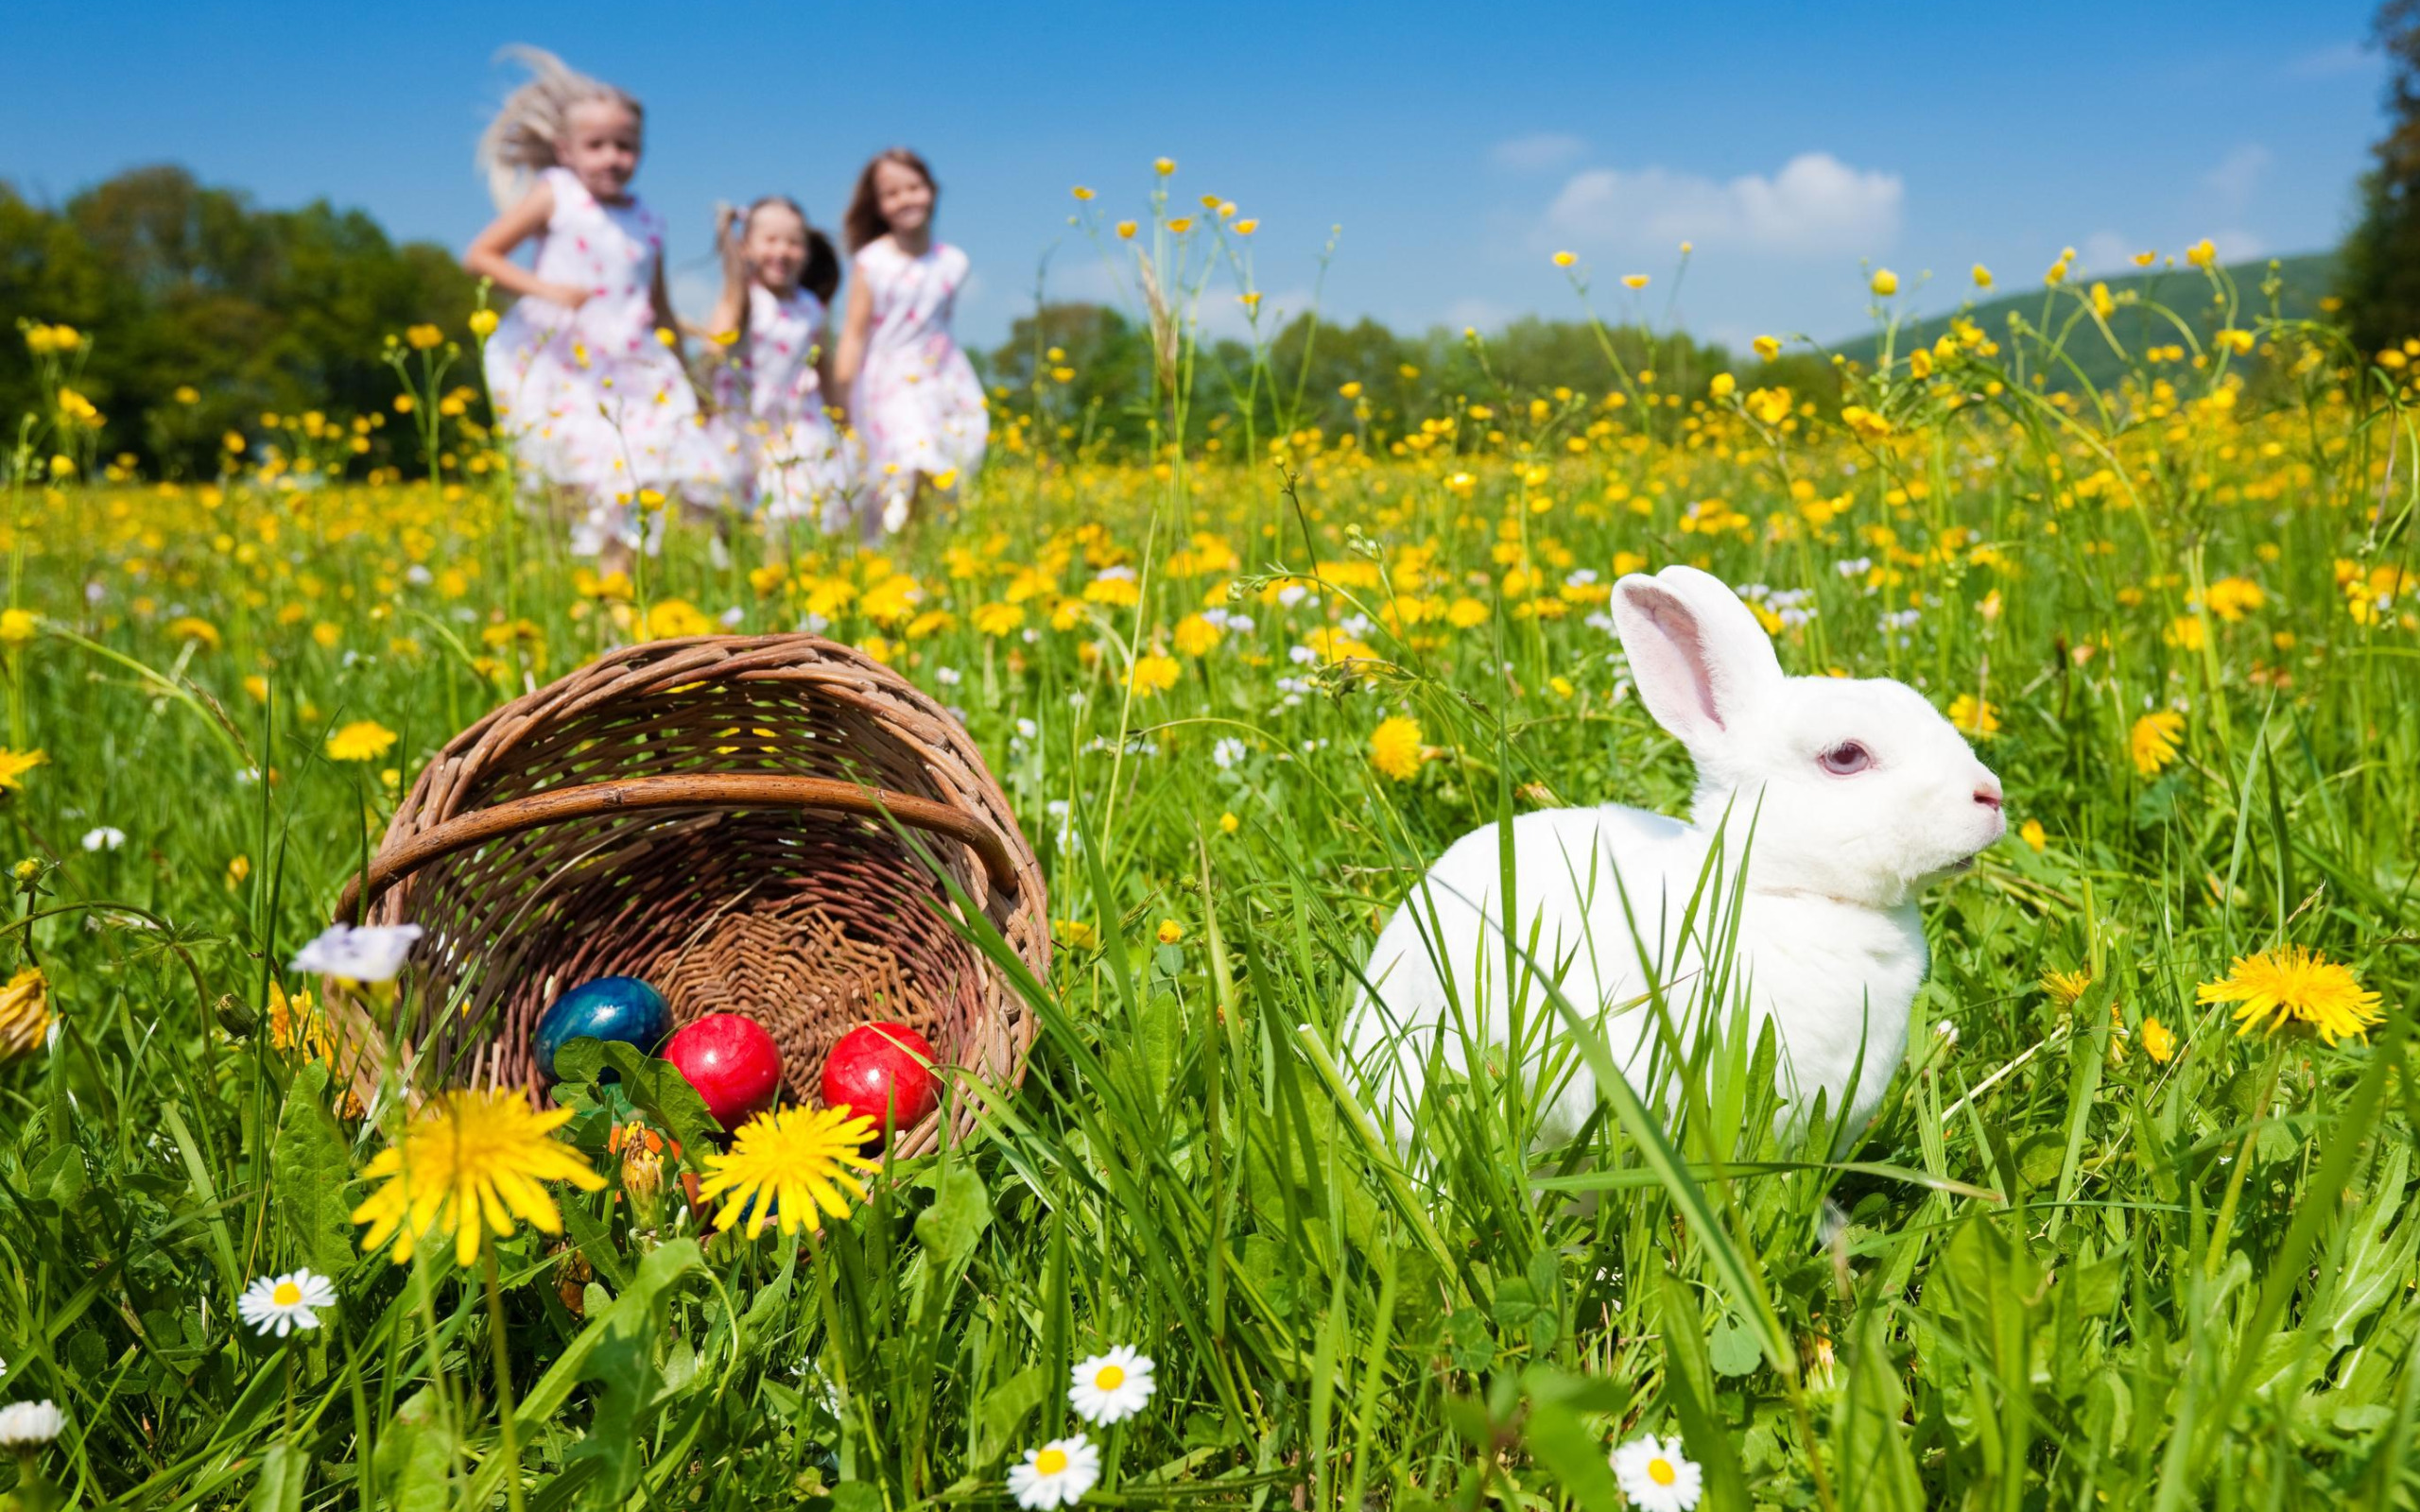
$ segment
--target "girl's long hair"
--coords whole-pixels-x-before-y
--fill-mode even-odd
[[[810,221],[803,208],[788,196],[767,195],[750,203],[737,226],[736,235],[744,245],[756,215],[765,208],[781,205],[796,215],[805,232],[806,254],[800,276],[800,285],[829,308],[841,281],[841,264],[830,239]],[[752,301],[742,300],[738,313],[738,338],[744,342],[749,334]]]
[[[936,209],[940,189],[927,164],[916,152],[905,147],[893,147],[884,150],[868,162],[858,178],[843,218],[844,240],[852,255],[869,243],[888,233],[891,229],[880,211],[874,178],[878,167],[885,163],[896,163],[916,172],[932,190]]]
[[[550,51],[516,44],[501,50],[497,56],[523,63],[532,77],[510,94],[481,136],[474,158],[499,210],[509,208],[527,193],[532,180],[544,169],[560,164],[559,145],[566,134],[570,112],[582,104],[604,101],[621,105],[644,127],[644,110],[638,100],[617,87],[573,70]]]

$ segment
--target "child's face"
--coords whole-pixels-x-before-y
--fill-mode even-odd
[[[797,287],[807,255],[807,231],[803,219],[786,205],[777,202],[761,206],[751,218],[742,246],[742,252],[759,283],[775,293],[787,294]]]
[[[566,115],[566,140],[558,146],[561,162],[600,200],[616,201],[624,198],[641,155],[641,127],[636,115],[616,100],[591,100],[573,106]]]
[[[915,232],[927,226],[935,195],[931,183],[913,168],[887,159],[876,165],[874,180],[878,208],[886,223],[895,232]]]

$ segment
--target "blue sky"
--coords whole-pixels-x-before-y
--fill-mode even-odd
[[[1066,227],[1072,183],[1091,184],[1113,217],[1140,210],[1157,154],[1179,160],[1178,194],[1220,193],[1258,218],[1258,280],[1271,307],[1306,303],[1332,225],[1342,227],[1322,302],[1413,330],[1576,309],[1552,251],[1575,250],[1619,311],[1618,273],[1652,273],[1647,312],[1664,318],[1677,241],[1698,249],[1676,302],[1679,323],[1736,342],[1763,330],[1838,337],[1864,319],[1861,261],[1892,266],[1924,308],[1956,303],[1973,262],[2028,283],[2067,244],[2089,270],[2210,235],[2231,256],[2313,250],[2341,236],[2380,114],[2381,63],[2363,48],[2368,3],[2141,3],[2063,11],[2014,6],[1677,5],[1056,7],[471,6],[426,0],[397,7],[86,5],[21,0],[0,10],[0,55],[18,60],[0,97],[0,175],[37,198],[58,198],[126,166],[170,159],[276,206],[320,197],[371,210],[394,234],[462,246],[490,211],[469,160],[477,130],[512,77],[492,58],[508,42],[539,43],[639,95],[649,108],[649,149],[635,186],[672,220],[677,299],[702,314],[713,202],[788,191],[830,225],[859,163],[892,142],[924,150],[943,184],[941,233],[970,250],[978,279],[960,307],[961,334],[989,343],[1028,305],[1045,259],[1055,293],[1098,296],[1112,288],[1094,249]],[[1203,307],[1232,321],[1231,289]]]

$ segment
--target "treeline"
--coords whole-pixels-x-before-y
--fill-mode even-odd
[[[1008,340],[977,359],[997,404],[1034,413],[1065,440],[1122,453],[1150,443],[1156,413],[1166,440],[1167,367],[1191,394],[1186,436],[1240,435],[1247,417],[1261,438],[1316,426],[1331,438],[1352,433],[1380,444],[1450,411],[1456,399],[1512,404],[1565,389],[1596,399],[1621,391],[1626,405],[1701,398],[1716,373],[1735,370],[1741,383],[1780,384],[1826,404],[1838,393],[1838,378],[1826,359],[1805,352],[1767,362],[1682,335],[1526,317],[1478,335],[1443,327],[1406,336],[1369,318],[1345,325],[1300,315],[1276,333],[1261,361],[1251,345],[1232,338],[1207,340],[1193,352],[1163,357],[1149,327],[1110,306],[1073,302],[1046,305],[1015,321]]]
[[[58,396],[42,393],[19,330],[21,323],[68,326],[89,340],[75,390],[102,415],[100,456],[132,454],[149,475],[214,476],[226,432],[258,433],[263,413],[386,413],[398,388],[381,355],[386,337],[425,321],[460,335],[475,287],[449,249],[430,243],[395,244],[368,214],[318,202],[294,210],[263,210],[239,192],[203,186],[179,166],[133,169],[47,209],[0,180],[0,419],[13,446],[18,417],[49,409]],[[402,426],[375,435],[369,462],[411,462],[412,443]]]

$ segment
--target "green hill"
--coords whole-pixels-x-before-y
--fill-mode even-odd
[[[2150,304],[2158,304],[2186,321],[2204,343],[2221,321],[2206,275],[2187,266],[2098,278],[2073,277],[2069,286],[2087,291],[2095,282],[2105,283],[2113,298],[2134,293],[2136,302],[2121,304],[2110,320],[2111,329],[2131,352],[2180,339],[2174,324]],[[1904,322],[1896,350],[1909,351],[1911,334],[1927,342],[1946,328],[1950,318],[1962,313],[1995,337],[2004,336],[2011,314],[2020,314],[2031,327],[2055,330],[2078,310],[2076,301],[2063,293],[2046,315],[2048,291],[2038,284],[2031,289]],[[2277,313],[2290,319],[2320,316],[2320,301],[2333,291],[2338,266],[2334,252],[2318,252],[2276,258]],[[2125,370],[2125,364],[2097,334],[2082,326],[2067,339],[2066,352],[2095,386],[2111,384]],[[2271,277],[2273,260],[2264,258],[2221,266],[2237,288],[2238,323],[2247,326],[2271,309],[2261,285]],[[1869,331],[1835,344],[1832,350],[1855,361],[1871,364],[1878,348],[1879,335]],[[2061,374],[2052,374],[2051,387],[2064,387]]]

